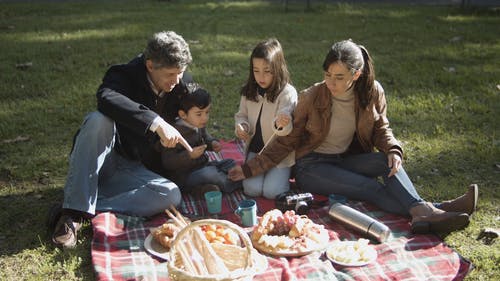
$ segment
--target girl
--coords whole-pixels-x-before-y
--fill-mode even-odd
[[[297,159],[296,168],[296,182],[305,191],[318,194],[341,194],[355,200],[363,200],[378,206],[386,212],[412,216],[412,232],[417,233],[446,233],[466,227],[469,222],[469,217],[476,208],[478,193],[478,186],[474,184],[470,185],[466,194],[454,200],[433,204],[422,200],[402,166],[403,149],[392,133],[386,114],[387,105],[383,88],[374,78],[373,64],[367,50],[351,41],[347,40],[333,44],[323,63],[324,80],[303,91],[294,113],[293,130],[288,136],[278,138],[265,149],[262,154],[241,167],[237,166],[228,172],[231,179],[236,180],[259,174],[279,163],[290,151],[295,150]],[[383,178],[383,182],[377,181],[378,176]]]
[[[246,157],[247,161],[257,156],[275,136],[284,136],[289,134],[292,129],[291,115],[297,103],[297,93],[294,87],[290,85],[290,79],[282,48],[278,40],[272,38],[259,43],[254,49],[250,57],[250,63],[248,80],[241,90],[241,96],[239,110],[235,115],[235,133],[238,138],[244,140],[246,144]],[[244,193],[250,196],[263,196],[272,200],[279,194],[289,190],[290,167],[294,164],[294,152],[287,154],[275,167],[260,175],[243,180]]]

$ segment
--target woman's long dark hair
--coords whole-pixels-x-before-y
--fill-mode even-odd
[[[375,82],[375,73],[372,59],[364,46],[358,45],[350,40],[345,40],[333,44],[323,63],[323,70],[327,71],[330,65],[337,62],[340,62],[346,66],[352,74],[361,69],[361,74],[355,83],[354,87],[354,91],[358,97],[362,108],[366,108],[370,103],[373,97],[375,89],[374,80]]]
[[[273,73],[273,81],[266,91],[266,97],[269,102],[274,102],[278,96],[285,87],[287,83],[290,83],[290,78],[283,52],[281,45],[277,39],[273,38],[261,42],[254,48],[250,57],[249,74],[247,81],[241,89],[240,94],[249,100],[253,101],[257,101],[258,91],[258,86],[253,73],[253,59],[258,58],[263,59],[270,64],[272,75]]]

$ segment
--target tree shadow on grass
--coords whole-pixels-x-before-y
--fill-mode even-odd
[[[77,248],[66,250],[56,248],[51,241],[52,230],[48,229],[47,224],[47,218],[48,212],[52,204],[62,201],[62,189],[47,188],[42,185],[33,190],[27,191],[22,194],[0,196],[0,204],[2,211],[2,215],[0,218],[0,226],[2,230],[0,238],[0,256],[4,257],[9,256],[25,256],[23,260],[43,267],[47,265],[58,267],[64,266],[66,269],[55,270],[62,280],[66,280],[69,274],[81,280],[95,280],[90,253],[90,249],[92,237],[92,229],[89,222],[84,223],[83,227],[79,232]],[[66,268],[70,266],[73,271],[75,261],[78,265],[76,271],[68,273]],[[22,189],[22,186],[18,186],[14,183],[9,183],[18,190]],[[6,182],[1,181],[2,185]]]

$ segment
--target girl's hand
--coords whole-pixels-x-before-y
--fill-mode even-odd
[[[291,117],[289,114],[281,113],[277,116],[275,123],[275,127],[279,129],[282,128],[286,127],[290,122],[291,121]]]
[[[236,165],[228,171],[228,178],[233,181],[237,181],[245,179],[245,177],[242,169],[241,166],[237,165]]]
[[[199,146],[193,147],[193,151],[188,153],[191,159],[196,159],[203,155],[204,151],[205,152],[207,145],[203,145]]]
[[[217,152],[221,151],[222,147],[222,146],[218,141],[214,140],[215,141],[211,141],[213,142],[211,143],[213,151]]]
[[[244,141],[248,141],[250,138],[250,136],[248,132],[249,130],[248,125],[243,123],[241,123],[236,126],[236,134],[238,138],[244,140]]]
[[[389,174],[388,177],[390,177],[397,173],[402,164],[402,160],[398,153],[389,153],[387,157],[388,157],[388,167],[392,168]]]

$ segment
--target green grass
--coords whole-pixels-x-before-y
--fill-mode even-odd
[[[247,76],[248,58],[252,48],[259,41],[268,37],[277,37],[283,45],[294,84],[300,90],[322,79],[321,63],[329,47],[334,41],[351,38],[369,49],[375,61],[378,79],[385,88],[389,104],[388,113],[395,134],[405,145],[407,170],[424,198],[438,201],[458,196],[471,181],[480,184],[480,206],[469,227],[446,237],[445,241],[476,266],[466,280],[500,280],[500,241],[490,246],[475,239],[484,227],[500,227],[499,193],[500,177],[500,123],[498,119],[500,111],[500,39],[499,35],[500,13],[499,9],[479,9],[461,10],[457,7],[350,4],[328,4],[312,1],[313,11],[304,11],[305,4],[293,1],[286,14],[279,2],[233,1],[131,1],[88,1],[13,3],[0,3],[0,269],[0,280],[90,280],[94,278],[90,257],[91,226],[86,224],[77,249],[65,251],[53,248],[44,224],[47,209],[52,202],[61,200],[72,136],[87,111],[95,110],[95,92],[105,71],[111,64],[125,62],[143,50],[146,39],[153,33],[162,30],[174,30],[183,35],[190,43],[194,61],[189,70],[214,96],[213,125],[214,134],[224,138],[232,138],[233,113],[237,110],[239,88]],[[15,65],[29,62],[33,65],[24,70]],[[26,137],[20,141],[9,141],[17,137]]]

